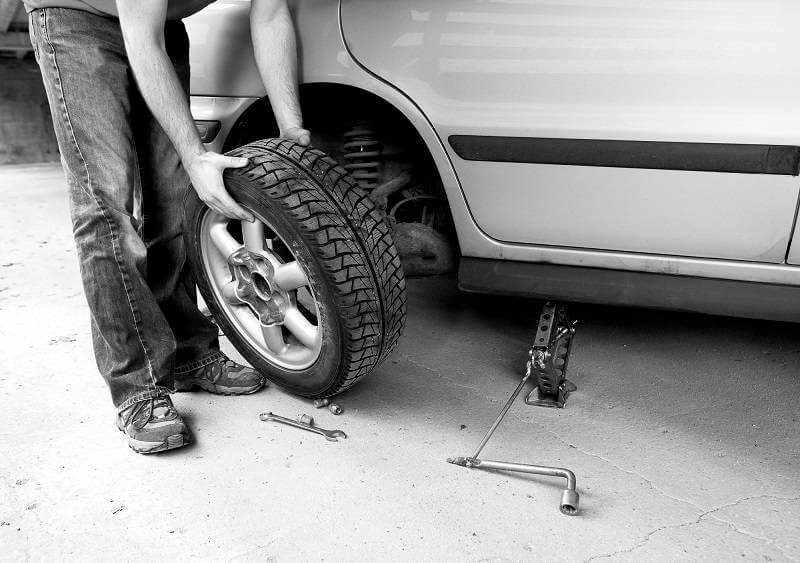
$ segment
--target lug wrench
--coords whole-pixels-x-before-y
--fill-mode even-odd
[[[287,418],[268,412],[259,415],[260,420],[276,422],[312,432],[319,434],[325,437],[327,440],[337,442],[339,438],[347,438],[347,435],[341,430],[328,430],[309,424]]]
[[[576,489],[576,479],[573,472],[563,468],[477,459],[481,452],[528,381],[532,373],[531,361],[528,361],[526,373],[514,391],[476,450],[471,457],[463,457],[447,458],[448,463],[470,468],[474,468],[518,472],[565,478],[567,482],[567,487],[562,493],[559,510],[566,515],[574,515],[578,513],[579,507],[579,495]]]

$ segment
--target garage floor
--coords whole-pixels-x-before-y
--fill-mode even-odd
[[[483,560],[487,561],[704,560],[796,561],[800,559],[800,326],[628,309],[576,306],[571,310],[581,321],[570,374],[580,387],[562,411],[516,405],[485,451],[487,458],[561,465],[576,471],[583,509],[579,517],[564,517],[557,511],[562,480],[468,470],[445,463],[447,456],[470,454],[520,377],[539,302],[458,293],[453,278],[411,280],[409,324],[397,353],[370,378],[340,400],[346,414],[336,417],[274,387],[249,397],[227,398],[198,393],[177,395],[174,400],[194,431],[197,444],[168,454],[146,457],[131,453],[113,423],[113,406],[94,366],[60,168],[49,166],[0,168],[0,500],[0,559],[11,561],[48,558],[141,560],[196,557],[219,560]],[[260,422],[257,414],[269,410],[287,416],[311,412],[322,427],[345,429],[350,439],[332,444],[316,435]]]

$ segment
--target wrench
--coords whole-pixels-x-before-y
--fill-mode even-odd
[[[325,437],[327,440],[337,442],[339,438],[347,438],[347,436],[342,430],[326,430],[313,425],[303,423],[268,412],[259,415],[260,420],[276,422],[312,432],[317,433]]]

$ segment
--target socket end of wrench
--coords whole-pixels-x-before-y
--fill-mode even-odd
[[[576,490],[569,489],[565,489],[562,494],[560,506],[560,511],[564,514],[569,516],[576,515],[579,510],[579,495]]]
[[[469,468],[476,467],[478,464],[474,458],[466,457],[462,457],[451,457],[446,460],[449,463],[460,466]]]

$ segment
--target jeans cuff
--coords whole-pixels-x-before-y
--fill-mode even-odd
[[[134,404],[142,401],[155,398],[168,396],[173,392],[165,387],[158,387],[135,394],[122,403],[117,409],[118,413],[124,410]]]
[[[177,366],[174,370],[174,375],[179,378],[180,376],[189,374],[193,371],[223,359],[227,359],[227,356],[223,352],[216,350],[199,360]]]

